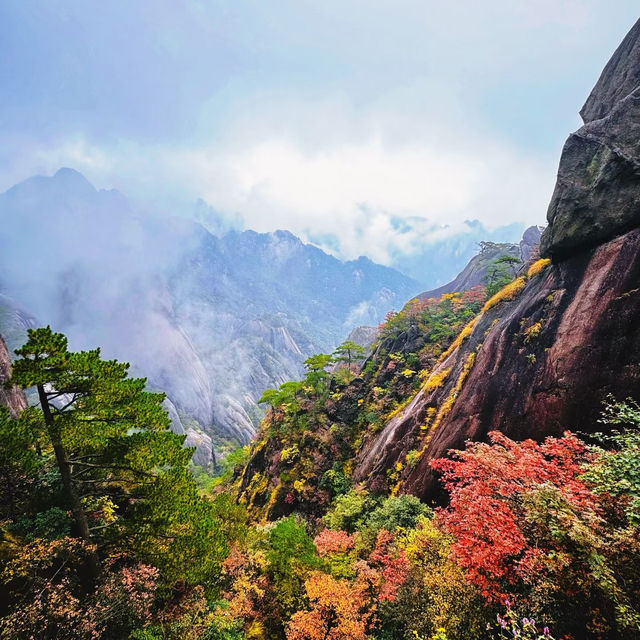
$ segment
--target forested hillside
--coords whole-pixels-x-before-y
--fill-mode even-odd
[[[47,323],[68,335],[76,350],[101,345],[106,356],[130,360],[137,374],[146,376],[155,389],[165,392],[176,432],[188,434],[189,442],[198,446],[197,461],[205,467],[211,464],[212,446],[224,439],[245,445],[254,433],[262,413],[255,404],[264,388],[301,376],[303,360],[315,352],[335,348],[357,324],[377,324],[389,308],[398,308],[422,286],[393,269],[377,265],[365,258],[345,263],[284,231],[263,234],[219,228],[216,236],[199,224],[180,217],[156,217],[115,191],[97,190],[78,172],[64,168],[51,177],[37,176],[22,182],[0,196],[0,225],[2,229],[2,250],[0,254],[0,331],[13,351],[25,341],[27,328]],[[27,269],[24,264],[25,256],[32,256]],[[207,225],[213,225],[210,211]]]
[[[268,408],[254,442],[228,456],[220,476],[193,475],[184,436],[172,432],[163,394],[151,391],[145,379],[129,377],[129,365],[105,358],[100,350],[76,351],[52,328],[30,328],[12,366],[4,349],[0,349],[0,374],[4,390],[0,419],[0,638],[142,640],[507,640],[636,640],[640,635],[640,174],[640,20],[612,57],[583,109],[584,126],[568,138],[539,251],[518,265],[511,254],[492,260],[483,283],[462,291],[411,299],[400,312],[388,312],[369,353],[352,340],[304,359],[304,376],[264,390],[258,402]],[[247,256],[260,252],[262,237],[244,236]],[[36,400],[27,408],[24,391]]]

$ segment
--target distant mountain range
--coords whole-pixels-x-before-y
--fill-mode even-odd
[[[142,211],[116,190],[96,190],[78,171],[62,168],[53,177],[35,176],[0,194],[0,330],[11,351],[23,342],[27,327],[47,324],[68,335],[72,349],[101,347],[105,356],[131,362],[133,374],[146,376],[151,387],[165,391],[175,430],[188,433],[188,442],[198,445],[197,461],[206,466],[218,436],[246,444],[253,434],[262,413],[255,403],[264,389],[301,376],[304,359],[315,352],[330,352],[358,325],[377,325],[389,310],[398,309],[435,279],[421,278],[421,282],[362,257],[345,263],[285,231],[266,233],[232,230],[237,224],[215,219],[215,212],[199,201],[191,217],[164,217]],[[457,272],[466,259],[464,251],[452,265],[451,274]],[[445,252],[455,240],[449,237],[437,251]]]
[[[282,230],[266,234],[232,231],[216,237],[199,224],[179,218],[160,218],[137,211],[120,192],[96,190],[79,172],[63,168],[52,177],[33,177],[0,195],[0,328],[11,350],[23,342],[27,327],[48,324],[69,336],[71,349],[102,347],[104,355],[132,362],[134,374],[147,376],[151,386],[166,391],[175,429],[187,431],[191,442],[199,444],[199,461],[205,464],[212,448],[209,435],[218,434],[245,444],[250,439],[261,414],[254,403],[264,389],[301,376],[303,360],[313,353],[331,351],[355,325],[378,323],[390,308],[398,308],[421,288],[417,282],[392,269],[378,265],[365,258],[344,263]]]

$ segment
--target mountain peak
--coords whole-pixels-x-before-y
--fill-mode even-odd
[[[95,190],[95,188],[83,174],[73,168],[67,167],[62,167],[56,171],[52,178],[55,181],[63,184],[68,187],[83,188],[83,189],[90,188],[91,190]]]
[[[616,104],[634,92],[640,85],[640,20],[638,20],[618,47],[605,67],[580,112],[584,124],[603,118],[609,114]]]
[[[640,150],[637,145],[640,134],[640,20],[632,28],[605,67],[581,112],[585,125],[568,137],[562,152],[556,185],[547,214],[549,225],[542,237],[540,250],[541,256],[553,258],[556,262],[569,258],[579,251],[597,246],[640,226],[638,172],[640,165]]]

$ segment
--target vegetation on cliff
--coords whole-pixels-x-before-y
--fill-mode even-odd
[[[184,437],[170,433],[160,394],[147,393],[144,380],[128,379],[127,365],[101,359],[99,351],[69,353],[65,338],[46,329],[31,331],[8,384],[37,390],[41,405],[26,409],[16,418],[0,411],[0,477],[3,498],[0,504],[0,588],[5,595],[0,610],[0,637],[264,640],[340,640],[549,638],[635,638],[640,624],[640,479],[638,475],[640,410],[633,402],[610,401],[602,418],[608,434],[586,442],[569,433],[543,442],[516,442],[499,433],[431,464],[442,476],[449,499],[439,506],[402,493],[402,471],[417,464],[432,433],[454,403],[474,365],[474,348],[454,375],[447,364],[454,351],[467,342],[487,303],[486,290],[478,289],[410,303],[383,323],[373,354],[363,362],[360,350],[346,342],[332,355],[320,354],[307,359],[305,378],[265,392],[262,400],[270,406],[252,451],[238,451],[227,464],[221,480],[196,483],[187,466],[193,450],[183,448]],[[439,393],[448,384],[437,411],[427,416],[423,436],[378,486],[364,486],[353,478],[353,462],[364,440],[407,408],[420,393]],[[493,308],[519,294],[521,276],[491,298]],[[532,278],[548,265],[536,263]]]

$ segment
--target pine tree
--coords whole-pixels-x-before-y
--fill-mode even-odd
[[[128,377],[129,364],[101,359],[99,349],[76,353],[68,352],[66,337],[47,328],[29,330],[27,343],[15,352],[21,358],[15,362],[11,383],[24,388],[35,388],[38,394],[40,418],[48,449],[53,452],[77,535],[101,550],[116,548],[150,561],[163,569],[167,578],[191,581],[214,577],[226,551],[225,543],[211,504],[201,498],[188,466],[193,450],[183,448],[184,438],[169,431],[170,421],[163,407],[164,394],[147,392],[145,379]],[[95,577],[99,571],[99,554],[94,552],[90,562],[90,573]]]
[[[349,369],[352,363],[363,358],[365,354],[365,350],[364,347],[350,340],[347,340],[337,347],[333,354],[335,361],[340,362],[346,362]]]

